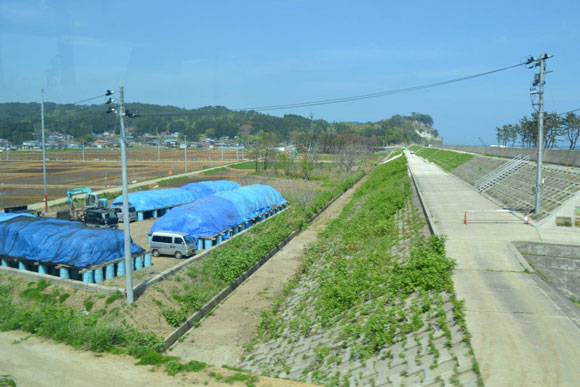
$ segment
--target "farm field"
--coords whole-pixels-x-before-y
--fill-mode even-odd
[[[86,148],[84,154],[85,161],[109,161],[120,160],[120,148]],[[158,161],[157,147],[152,147],[129,147],[127,150],[127,156],[129,160],[142,161]],[[42,152],[39,150],[31,150],[29,151],[15,151],[0,154],[0,161],[42,161]],[[222,150],[217,148],[208,149],[187,148],[188,159],[194,161],[198,160],[217,161],[221,161]],[[51,150],[46,151],[47,159],[55,161],[83,161],[83,151],[78,149],[56,150]],[[179,160],[183,161],[184,157],[184,150],[176,148],[160,148],[159,160],[164,161]],[[228,148],[224,148],[223,153],[224,160],[232,160],[241,159],[244,154],[247,158],[247,150],[243,151],[240,149],[237,154],[235,149]]]
[[[121,185],[121,171],[120,150],[86,150],[84,162],[81,151],[47,151],[47,195],[49,200],[65,197],[67,189],[81,187],[89,187],[95,191]],[[41,151],[11,152],[9,160],[0,159],[0,208],[41,202],[43,198],[43,181]],[[128,176],[130,181],[138,182],[168,176],[170,169],[173,176],[185,172],[184,151],[176,149],[166,149],[161,152],[161,161],[157,161],[157,148],[145,149],[130,149],[128,153]],[[220,150],[188,150],[188,172],[222,165]],[[236,162],[236,152],[224,152],[224,163]]]

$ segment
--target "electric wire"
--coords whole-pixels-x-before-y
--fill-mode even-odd
[[[248,110],[261,111],[287,109],[291,108],[323,105],[347,102],[365,99],[376,98],[391,95],[404,93],[436,87],[464,81],[504,71],[525,65],[527,63],[519,63],[514,65],[504,67],[480,73],[448,80],[410,87],[354,96],[330,99],[319,100],[286,104],[261,106],[238,109],[236,110]]]
[[[289,109],[295,108],[315,106],[341,103],[374,98],[404,93],[437,87],[464,81],[489,75],[526,65],[525,61],[520,63],[488,71],[471,75],[443,81],[403,88],[345,97],[292,103],[260,106],[232,109],[235,111],[265,111]],[[163,113],[157,114],[153,113],[140,115],[143,116],[188,116],[203,115],[206,113],[198,112],[185,112],[181,113]]]
[[[580,108],[576,108],[576,109],[571,110],[561,113],[557,113],[557,115],[566,115],[570,113],[573,113],[577,111],[580,111]]]

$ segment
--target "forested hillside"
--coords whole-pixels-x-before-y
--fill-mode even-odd
[[[179,107],[137,103],[126,104],[127,110],[140,116],[136,118],[127,118],[126,125],[137,134],[164,132],[179,132],[187,135],[189,139],[197,139],[202,133],[211,137],[236,136],[244,137],[264,132],[273,133],[278,141],[289,141],[303,133],[310,133],[310,119],[299,115],[289,114],[279,117],[252,111],[234,111],[222,106],[210,106],[197,109],[184,109]],[[331,122],[321,119],[312,120],[312,133],[320,136],[329,135],[351,134],[365,137],[366,141],[379,145],[406,142],[420,141],[419,132],[437,136],[437,131],[432,129],[433,119],[427,114],[413,113],[409,116],[396,115],[390,118],[376,122],[359,123],[351,122]],[[48,131],[56,131],[79,138],[90,139],[93,135],[108,131],[118,130],[118,121],[114,114],[106,114],[107,107],[103,105],[89,105],[83,106],[45,103],[45,126]],[[0,108],[0,137],[16,144],[33,138],[33,134],[40,132],[40,105],[36,103],[1,103]]]

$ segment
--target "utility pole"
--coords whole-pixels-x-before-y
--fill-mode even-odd
[[[533,58],[528,59],[527,64],[535,63],[532,67],[540,67],[540,72],[534,76],[533,88],[534,87],[538,86],[538,90],[532,88],[529,94],[539,94],[538,126],[537,145],[537,171],[535,191],[536,197],[533,215],[539,215],[541,206],[543,179],[542,174],[543,142],[544,144],[543,136],[544,102],[545,66],[545,61],[553,56],[545,53],[542,53],[539,58]]]
[[[84,163],[85,159],[85,141],[83,141],[82,148],[82,160]]]
[[[48,211],[47,197],[46,174],[46,156],[45,137],[45,133],[44,110],[44,90],[42,87],[41,92],[41,126],[42,148],[42,152],[43,174],[43,189],[45,209],[45,216]]]
[[[157,160],[159,163],[160,159],[160,137],[158,129],[157,131],[157,150],[158,160]]]
[[[184,149],[184,155],[185,173],[189,172],[188,171],[187,160],[187,135],[184,135],[185,146]]]
[[[221,157],[222,165],[224,164],[223,149],[224,145],[222,144],[221,148],[220,146],[221,150]]]
[[[124,244],[125,260],[127,304],[131,304],[134,302],[133,283],[133,270],[131,248],[130,223],[129,218],[128,191],[128,181],[126,149],[126,140],[124,120],[125,111],[124,106],[124,88],[121,84],[119,91],[120,92],[119,103],[119,115],[121,127],[121,131],[120,135],[121,139],[122,177],[123,213]]]
[[[313,113],[310,113],[310,132],[311,136],[310,137],[309,152],[313,151],[312,150],[314,138],[313,131]]]

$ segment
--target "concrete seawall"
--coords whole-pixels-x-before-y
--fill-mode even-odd
[[[504,148],[494,147],[472,146],[438,145],[438,148],[490,155],[512,158],[518,155],[529,156],[531,160],[536,160],[537,152],[536,148]],[[544,150],[543,157],[544,162],[554,164],[580,167],[580,150],[552,149]]]

